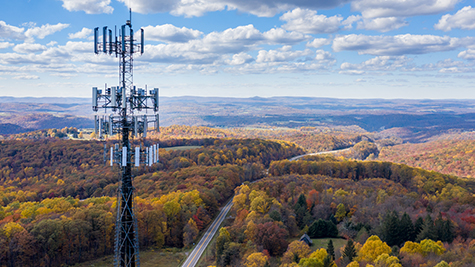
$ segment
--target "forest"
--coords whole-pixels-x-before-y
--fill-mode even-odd
[[[113,169],[104,162],[102,142],[93,141],[75,141],[55,139],[1,141],[0,177],[0,265],[11,266],[55,266],[69,265],[113,253],[113,244],[115,228],[116,196],[118,184],[118,170]],[[174,140],[161,142],[162,147],[181,145],[200,145],[201,148],[189,150],[160,150],[160,165],[154,169],[135,169],[135,208],[138,219],[140,244],[144,247],[188,247],[216,214],[220,206],[232,196],[234,187],[246,181],[253,181],[265,176],[265,170],[273,160],[285,159],[302,153],[302,149],[293,144],[252,139],[203,139],[199,140]]]
[[[160,163],[154,167],[134,168],[135,206],[139,229],[139,241],[141,249],[191,248],[224,204],[233,196],[233,208],[211,247],[211,253],[204,259],[206,264],[216,266],[437,266],[475,266],[475,180],[470,179],[473,140],[436,140],[427,145],[404,144],[397,138],[386,138],[362,132],[302,127],[298,129],[221,129],[205,127],[170,126],[155,134],[147,142],[160,142]],[[90,140],[75,128],[43,130],[15,135],[0,141],[0,266],[67,266],[113,254],[119,176],[117,167],[111,168],[103,151],[114,143],[114,138],[104,141]],[[310,247],[298,240],[305,232],[314,240],[344,240],[345,246],[336,248],[331,241],[322,248]],[[335,155],[308,156],[296,161],[287,160],[297,155],[350,147],[346,152]],[[137,140],[132,145],[149,145]],[[185,146],[190,149],[173,149]]]

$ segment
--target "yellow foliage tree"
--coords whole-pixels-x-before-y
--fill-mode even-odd
[[[420,243],[422,251],[422,255],[425,256],[426,256],[431,253],[438,255],[442,255],[445,251],[445,249],[443,244],[440,240],[436,242],[430,239],[425,239],[420,242]]]
[[[296,241],[291,242],[288,247],[282,258],[282,262],[285,263],[299,262],[301,258],[307,258],[311,251],[309,247],[305,242],[296,240]]]
[[[422,254],[422,249],[420,244],[416,242],[409,241],[408,240],[400,250],[401,253],[413,254],[417,253]]]
[[[8,222],[10,223],[6,223],[3,227],[3,231],[8,240],[9,239],[14,235],[14,234],[22,231],[25,230],[22,226],[17,223],[13,222]]]
[[[391,252],[391,248],[384,242],[382,242],[378,236],[374,235],[367,239],[367,240],[359,252],[359,258],[358,256],[359,261],[375,262],[374,261],[378,256],[385,253],[388,254]]]
[[[403,266],[399,263],[399,259],[397,257],[393,256],[389,256],[388,254],[384,253],[383,253],[376,258],[375,263],[375,267],[401,267]]]
[[[266,255],[260,252],[255,252],[257,253],[253,253],[246,258],[245,265],[247,267],[262,267],[266,265],[267,259]]]
[[[317,250],[310,254],[309,258],[315,258],[323,262],[324,258],[328,255],[327,251],[323,248],[321,248]]]

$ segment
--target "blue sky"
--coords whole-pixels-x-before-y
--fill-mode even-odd
[[[116,57],[93,54],[92,28],[96,27],[122,25],[129,16],[128,9],[132,8],[134,30],[145,29],[145,53],[134,58],[134,83],[139,87],[159,87],[163,96],[218,96],[241,97],[302,96],[348,98],[454,98],[458,99],[475,98],[475,2],[454,0],[211,0],[16,0],[3,2],[0,11],[0,96],[36,96],[91,97],[91,86],[118,85],[118,65]]]

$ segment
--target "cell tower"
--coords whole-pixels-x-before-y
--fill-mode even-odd
[[[159,161],[158,150],[158,143],[147,147],[141,144],[132,151],[130,142],[130,138],[142,138],[142,144],[147,133],[148,126],[152,124],[159,132],[159,89],[155,88],[147,93],[147,89],[137,88],[133,85],[133,53],[144,53],[144,32],[142,28],[140,43],[136,43],[132,27],[130,10],[130,19],[119,28],[119,37],[116,28],[113,39],[112,31],[104,26],[102,30],[102,41],[99,35],[99,28],[94,28],[94,53],[114,54],[119,60],[119,86],[107,88],[107,84],[104,88],[104,92],[96,87],[92,87],[92,108],[96,112],[100,109],[104,109],[107,115],[95,116],[95,133],[100,138],[106,135],[121,135],[121,142],[110,148],[110,165],[118,164],[121,170],[121,179],[118,191],[116,231],[114,267],[140,267],[137,225],[133,203],[132,166],[138,167],[142,165],[151,166]],[[152,114],[147,114],[150,109]]]

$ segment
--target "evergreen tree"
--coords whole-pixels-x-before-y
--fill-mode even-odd
[[[401,235],[401,240],[402,242],[398,245],[401,245],[407,241],[414,241],[414,238],[413,240],[415,230],[414,225],[409,215],[405,212],[401,218],[399,226],[399,231]]]
[[[319,220],[313,222],[309,229],[308,233],[311,238],[320,238],[325,237],[325,236],[327,232],[327,223],[321,219],[317,219]]]
[[[325,221],[327,225],[327,237],[338,237],[338,229],[336,225],[331,221]]]
[[[397,213],[394,211],[390,212],[388,212],[384,218],[382,224],[382,238],[389,246],[400,245],[402,242],[400,231],[399,223],[399,219]]]
[[[330,257],[331,255],[331,259],[333,260],[335,259],[335,255],[334,246],[332,240],[330,239],[327,246],[327,252]]]
[[[454,230],[454,226],[451,220],[449,219],[447,219],[444,224],[444,234],[443,239],[442,241],[451,243],[454,240],[455,236]]]
[[[421,231],[418,235],[416,239],[416,241],[420,242],[422,240],[426,239],[430,239],[436,241],[437,241],[437,232],[435,228],[434,222],[429,214],[425,217],[424,223]]]
[[[414,224],[414,232],[410,240],[411,241],[415,241],[417,237],[420,233],[422,230],[424,223],[424,221],[422,217],[418,217],[416,220],[416,222]]]
[[[444,231],[445,230],[444,227],[445,223],[442,217],[442,215],[440,211],[434,223],[436,235],[436,237],[437,235],[436,240],[446,241],[444,239],[445,234]]]
[[[343,252],[343,257],[348,259],[350,263],[351,262],[352,262],[355,257],[357,256],[356,249],[355,249],[353,241],[350,239],[349,238]]]

